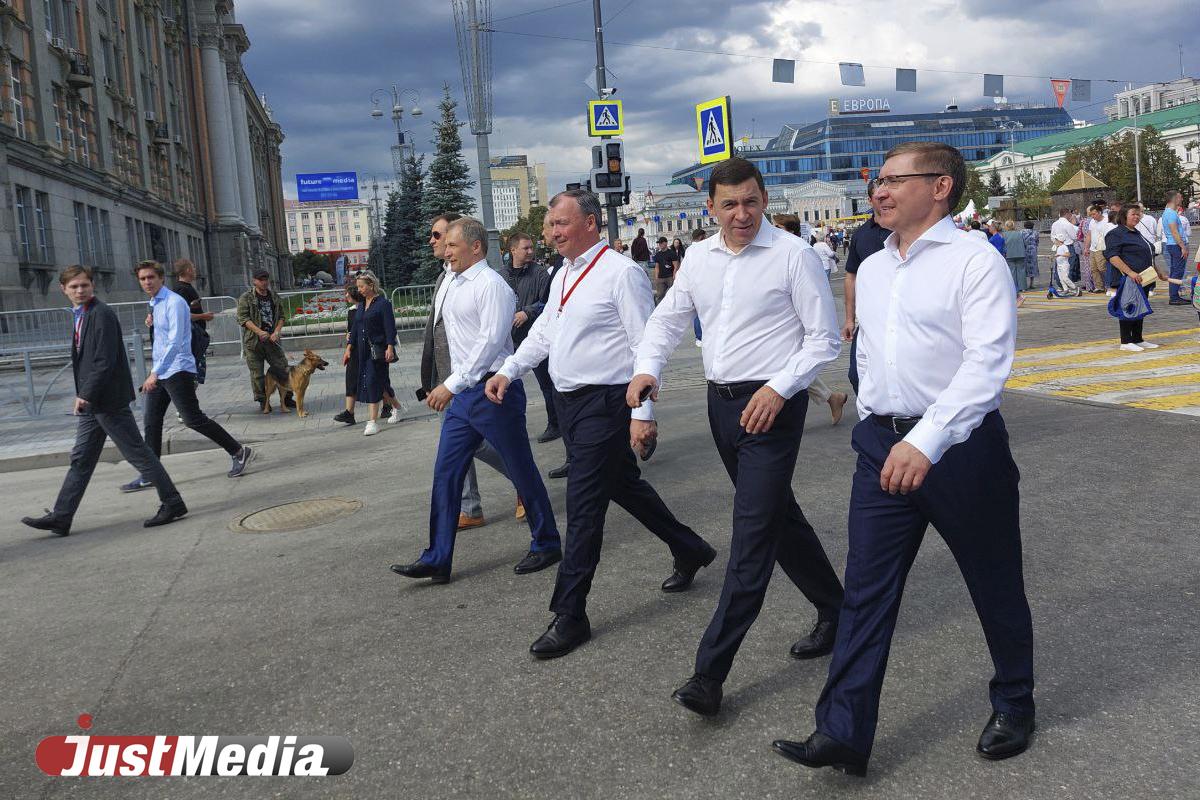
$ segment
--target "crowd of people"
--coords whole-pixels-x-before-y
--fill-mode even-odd
[[[427,547],[390,570],[408,579],[451,580],[457,531],[484,524],[475,463],[481,460],[514,485],[517,516],[530,528],[529,550],[512,569],[523,576],[557,566],[548,627],[528,648],[538,660],[567,656],[591,638],[588,598],[599,565],[607,508],[614,501],[665,544],[672,563],[660,590],[683,593],[719,553],[674,513],[639,471],[660,440],[655,411],[665,365],[690,328],[702,350],[708,421],[721,465],[734,487],[730,547],[720,598],[697,647],[694,672],[671,697],[700,716],[717,716],[738,649],[761,609],[775,563],[814,608],[815,626],[788,649],[796,660],[833,655],[809,738],[774,741],[775,751],[799,764],[864,775],[870,758],[888,652],[907,575],[930,523],[948,543],[974,602],[995,669],[989,688],[992,712],[976,746],[982,758],[1004,759],[1025,751],[1034,730],[1033,629],[1023,584],[1016,470],[998,406],[1015,351],[1016,313],[1012,295],[1035,285],[1039,234],[1029,225],[971,221],[964,232],[948,213],[962,196],[967,170],[957,149],[918,141],[894,147],[867,193],[874,214],[846,240],[831,228],[806,235],[795,215],[768,215],[765,182],[754,164],[736,156],[713,168],[707,206],[720,232],[694,231],[690,245],[660,237],[652,253],[641,229],[627,255],[601,238],[602,211],[595,194],[571,189],[552,198],[541,236],[556,257],[537,265],[531,236],[510,236],[502,270],[488,266],[488,234],[480,221],[448,212],[430,221],[429,245],[443,263],[424,328],[418,399],[443,417],[432,478]],[[117,315],[95,296],[92,274],[80,265],[63,270],[59,282],[73,309],[72,363],[79,421],[70,467],[52,511],[23,523],[66,537],[107,436],[139,473],[122,491],[157,490],[161,507],[145,526],[167,525],[188,511],[160,460],[163,415],[173,402],[185,425],[216,442],[231,456],[230,478],[242,476],[253,453],[200,410],[195,388],[203,381],[206,313],[193,287],[194,266],[177,262],[177,290],[166,289],[162,264],[138,263],[136,278],[149,299],[154,361],[145,383],[144,438],[132,416],[133,387]],[[1092,205],[1085,226],[1066,208],[1051,228],[1056,279],[1065,292],[1111,292],[1124,352],[1154,348],[1141,331],[1153,283],[1170,281],[1174,304],[1189,253],[1190,222],[1173,192],[1159,221],[1168,268],[1157,268],[1142,209],[1136,203]],[[791,488],[810,401],[827,404],[836,425],[849,395],[824,385],[820,373],[837,358],[844,342],[850,345],[849,379],[861,418],[851,434],[857,457],[848,509],[849,549],[844,577],[838,576]],[[377,434],[381,417],[397,422],[401,408],[388,371],[399,347],[394,313],[373,272],[362,271],[346,287],[345,408],[335,419],[353,426],[357,407],[367,405],[366,436]],[[266,271],[258,271],[235,310],[255,401],[269,408],[268,386],[289,387],[289,366],[280,341],[286,310]],[[548,425],[536,442],[564,441],[566,461],[548,477],[566,479],[566,526],[562,529],[531,451],[523,377],[532,372],[545,402]],[[838,249],[845,249],[844,320],[840,324],[829,277],[838,267]],[[1070,273],[1090,253],[1082,278]]]

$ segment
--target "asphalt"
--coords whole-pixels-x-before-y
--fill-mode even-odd
[[[1022,519],[1027,591],[1035,617],[1038,729],[1032,750],[1008,762],[982,762],[973,749],[987,716],[990,661],[969,597],[945,544],[931,531],[910,576],[885,684],[877,742],[866,780],[798,767],[772,753],[770,740],[808,735],[828,661],[793,662],[786,650],[815,621],[812,610],[780,572],[733,668],[721,717],[703,721],[671,702],[670,692],[691,674],[695,646],[715,606],[729,546],[731,487],[720,469],[705,421],[696,347],[681,347],[659,409],[663,437],[644,473],[675,511],[720,550],[717,560],[685,595],[663,595],[657,588],[672,566],[662,545],[614,506],[589,608],[595,638],[566,659],[536,663],[526,649],[547,624],[552,572],[515,576],[511,568],[528,548],[528,530],[511,518],[513,489],[484,467],[479,473],[489,525],[459,536],[454,581],[442,587],[398,578],[386,567],[415,558],[424,544],[437,421],[418,417],[364,439],[359,428],[318,428],[263,443],[247,476],[231,481],[220,450],[169,455],[164,459],[192,511],[183,521],[151,531],[139,525],[156,508],[154,494],[120,495],[127,465],[100,464],[69,539],[46,537],[15,522],[54,500],[61,467],[0,474],[9,509],[0,530],[0,665],[6,680],[0,703],[0,796],[15,798],[752,798],[1187,798],[1200,796],[1194,756],[1200,730],[1196,683],[1200,526],[1192,512],[1195,420],[1178,415],[1010,393],[1002,406],[1022,476]],[[42,737],[78,733],[77,715],[94,715],[93,734],[333,735],[349,737],[356,755],[349,774],[325,779],[67,779],[42,776],[32,754]],[[851,418],[836,427],[815,407],[809,417],[793,487],[840,574],[845,560]],[[334,523],[286,533],[234,533],[230,523],[257,509],[321,496],[361,499],[363,509]],[[1105,331],[1104,320],[1083,309],[1022,315],[1022,347]],[[533,446],[543,470],[561,463],[561,443]],[[547,481],[560,526],[565,525],[563,481]],[[529,431],[540,432],[545,416],[532,391]]]

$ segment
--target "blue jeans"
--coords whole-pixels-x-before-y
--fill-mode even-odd
[[[1186,266],[1181,245],[1166,244],[1163,249],[1167,257],[1168,274],[1171,279],[1181,279],[1185,276]],[[1173,301],[1179,300],[1179,284],[1170,283],[1169,288],[1169,298]]]

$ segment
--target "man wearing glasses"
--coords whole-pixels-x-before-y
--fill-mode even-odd
[[[875,733],[881,687],[905,581],[928,525],[933,524],[953,554],[973,599],[996,670],[989,687],[993,712],[978,742],[977,752],[986,759],[1004,759],[1025,751],[1034,727],[1032,621],[1024,591],[1019,520],[1018,470],[1011,456],[1006,429],[998,408],[1014,355],[1016,320],[1012,281],[1003,258],[989,244],[956,229],[949,213],[962,196],[966,172],[961,153],[941,143],[911,142],[890,150],[875,185],[880,224],[892,230],[883,249],[862,262],[857,279],[859,410],[861,419],[851,440],[858,457],[850,498],[845,596],[827,682],[816,707],[817,730],[804,742],[777,740],[773,746],[783,756],[809,767],[831,766],[849,774],[864,776]]]

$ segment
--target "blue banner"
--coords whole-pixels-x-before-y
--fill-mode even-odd
[[[338,172],[335,173],[297,174],[297,198],[301,202],[336,200],[354,200],[359,198],[356,172]]]

